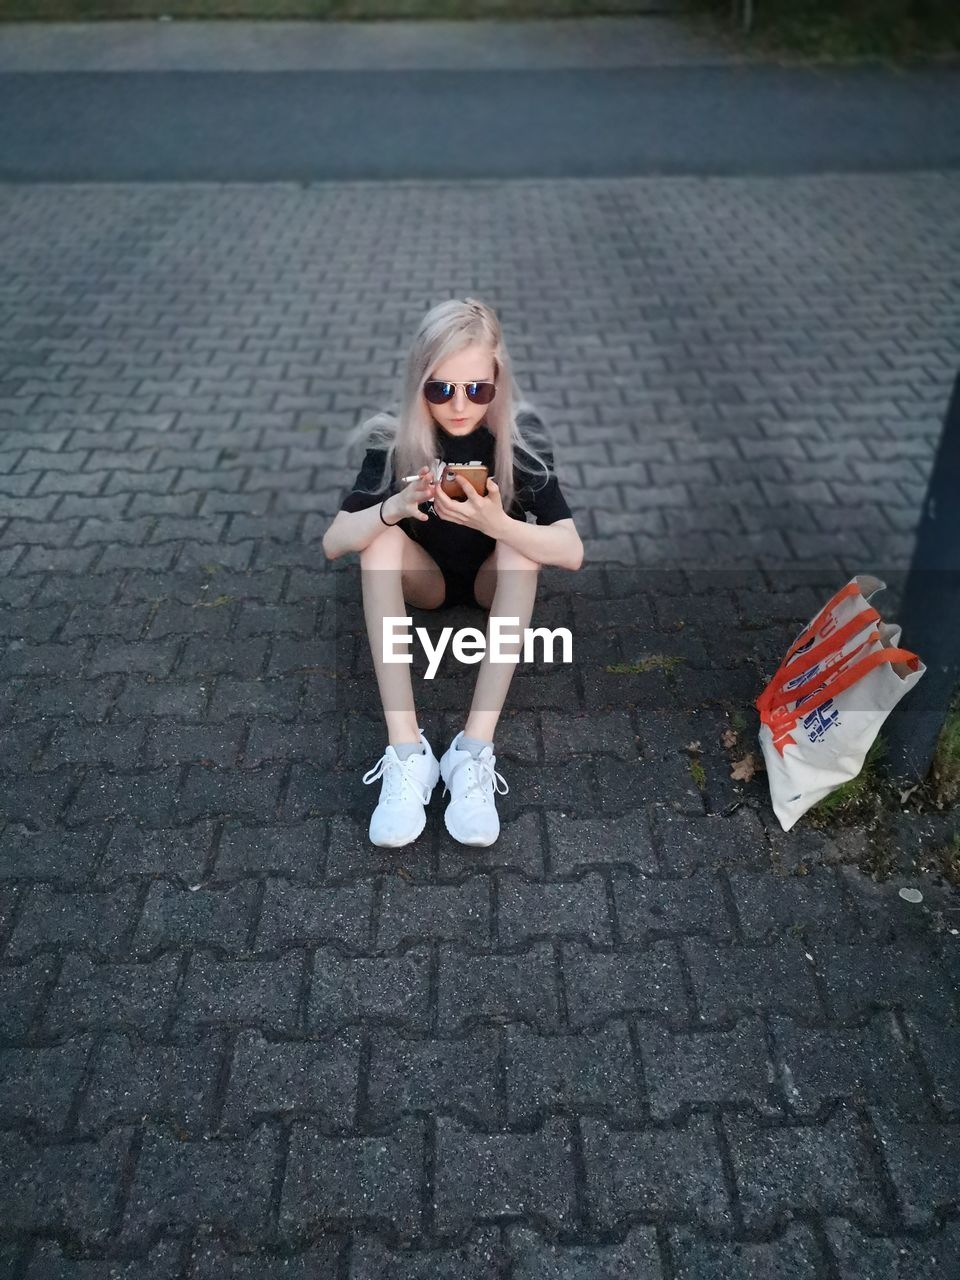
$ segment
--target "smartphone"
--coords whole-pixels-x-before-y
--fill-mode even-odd
[[[462,476],[467,482],[471,484],[480,496],[486,496],[486,483],[488,476],[488,467],[480,462],[471,462],[466,464],[446,464],[442,478],[439,486],[445,494],[455,500],[466,501],[466,496],[458,482],[451,478],[455,474]]]

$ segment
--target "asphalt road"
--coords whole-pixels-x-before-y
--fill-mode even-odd
[[[954,169],[960,165],[960,74],[944,64],[898,70],[877,65],[839,67],[743,64],[726,66],[454,70],[21,72],[0,74],[0,180],[11,182],[76,181],[302,181],[623,177],[660,174],[761,175]]]

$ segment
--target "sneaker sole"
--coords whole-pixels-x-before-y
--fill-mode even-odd
[[[444,812],[444,822],[446,829],[451,836],[460,843],[472,847],[487,847],[495,843],[500,834],[499,830],[492,838],[476,837],[472,839],[465,838],[461,835],[452,827],[448,818],[446,809]]]
[[[384,848],[398,848],[403,847],[419,838],[426,826],[426,815],[424,815],[424,821],[416,832],[403,840],[393,841],[379,841],[368,835],[369,840],[374,846]]]

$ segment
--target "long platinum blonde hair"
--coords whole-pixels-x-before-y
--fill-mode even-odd
[[[395,478],[417,473],[422,465],[429,465],[438,453],[437,428],[421,389],[439,363],[469,345],[480,344],[492,352],[497,392],[483,419],[495,438],[494,474],[505,510],[509,512],[514,500],[514,468],[547,481],[550,465],[517,424],[517,414],[533,414],[538,422],[530,429],[541,437],[540,444],[554,450],[540,411],[517,387],[498,318],[492,308],[470,297],[440,302],[425,314],[410,346],[395,401],[399,402],[399,412],[382,411],[364,419],[347,437],[348,451],[362,439],[366,447],[387,449],[383,478],[374,493],[386,492]],[[539,487],[531,481],[530,489]]]

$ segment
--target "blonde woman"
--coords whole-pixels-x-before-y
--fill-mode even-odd
[[[509,791],[505,779],[495,770],[494,735],[516,663],[490,661],[489,644],[480,664],[469,716],[438,762],[416,715],[409,664],[383,662],[383,618],[405,615],[404,603],[429,611],[463,603],[487,610],[495,617],[519,618],[519,634],[530,624],[541,564],[580,569],[583,545],[553,470],[553,456],[538,416],[518,394],[499,322],[493,309],[471,298],[438,303],[422,320],[408,353],[400,393],[400,413],[373,415],[351,433],[349,444],[363,438],[367,450],[360,470],[322,541],[327,559],[359,551],[364,615],[387,726],[388,743],[382,757],[364,777],[365,784],[382,777],[380,798],[370,820],[369,839],[378,846],[400,847],[419,837],[426,823],[425,807],[440,776],[450,797],[444,816],[447,831],[462,844],[486,846],[497,840],[500,828],[494,795]],[[447,496],[437,484],[438,461],[486,464],[489,476],[484,497],[461,478],[462,501]],[[526,523],[527,512],[535,514],[536,525]]]

